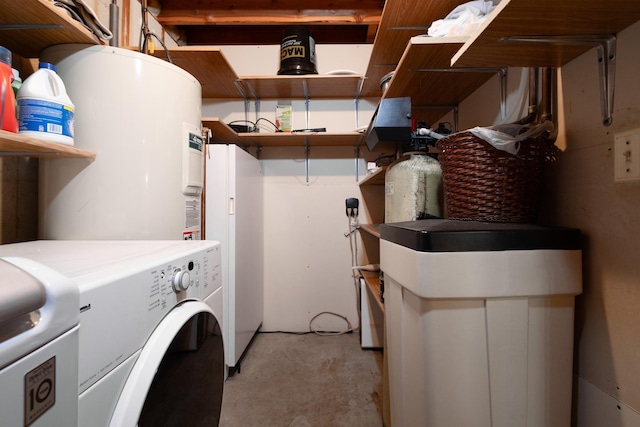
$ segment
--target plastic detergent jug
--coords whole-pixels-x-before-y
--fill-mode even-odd
[[[12,77],[13,75],[11,65],[12,59],[11,52],[7,49],[1,46],[0,47],[0,129],[12,132],[18,132],[18,123],[16,117],[16,104],[14,92],[12,86]]]
[[[65,85],[56,72],[56,67],[52,64],[45,62],[39,62],[39,69],[25,80],[19,90],[17,96],[19,123],[19,133],[24,135],[49,141],[69,145],[74,145],[73,137],[74,125],[74,106],[66,92]]]
[[[20,78],[19,71],[14,68],[12,68],[12,72],[13,76],[12,86],[14,93],[14,94],[17,98],[17,93],[22,84],[22,79]]]

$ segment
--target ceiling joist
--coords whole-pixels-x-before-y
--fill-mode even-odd
[[[185,36],[187,42],[218,44],[223,43],[233,43],[244,44],[247,39],[246,35],[240,34],[245,29],[261,35],[264,44],[279,43],[282,28],[294,25],[303,25],[319,29],[314,34],[331,32],[330,42],[355,43],[372,43],[381,18],[384,0],[346,0],[335,3],[325,0],[256,0],[149,0],[148,5],[163,26],[175,29]],[[256,28],[263,28],[256,33]],[[225,27],[216,29],[216,26]]]

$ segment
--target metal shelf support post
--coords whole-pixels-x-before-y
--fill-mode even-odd
[[[596,47],[597,51],[600,86],[601,113],[603,118],[603,125],[608,126],[612,125],[613,103],[614,99],[615,79],[616,45],[616,37],[612,35],[578,35],[572,36],[569,35],[565,36],[513,36],[500,39],[501,42],[512,43],[529,43],[563,45],[584,45]]]

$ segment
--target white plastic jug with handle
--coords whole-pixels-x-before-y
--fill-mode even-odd
[[[46,62],[39,62],[39,69],[26,79],[18,91],[17,98],[19,113],[19,133],[28,136],[48,141],[69,145],[74,145],[73,135],[74,129],[74,106],[66,92],[64,83],[57,73],[54,65]]]

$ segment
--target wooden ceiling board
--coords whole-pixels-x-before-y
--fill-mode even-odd
[[[298,0],[167,0],[149,0],[149,5],[159,9],[163,12],[172,11],[214,11],[220,14],[247,16],[252,14],[263,15],[273,14],[277,15],[287,10],[290,14],[297,14],[303,12],[313,15],[324,15],[328,16],[337,15],[366,15],[368,11],[379,15],[383,8],[384,0],[341,0],[337,2],[329,2],[325,0],[306,0],[302,3]]]
[[[295,0],[218,0],[214,1],[190,0],[153,0],[149,2],[159,12],[157,18],[162,25],[174,27],[184,36],[187,43],[216,45],[227,44],[256,44],[255,39],[247,38],[243,27],[252,27],[252,32],[269,35],[258,39],[263,44],[280,44],[283,26],[302,25],[311,27],[318,43],[372,43],[376,30],[381,18],[384,0],[342,0],[338,2],[328,2],[324,0],[306,0],[302,2]],[[214,27],[215,31],[203,31],[202,27]],[[325,26],[334,28],[330,31],[323,31]],[[221,32],[218,27],[225,28]]]
[[[192,25],[180,27],[180,34],[184,36],[184,41],[189,45],[280,45],[282,41],[282,32],[288,25]],[[369,26],[365,25],[304,25],[311,31],[317,44],[356,44],[369,43],[373,41],[373,37],[369,38]]]
[[[327,24],[349,25],[360,24],[377,24],[380,19],[380,9],[341,11],[298,9],[291,10],[279,10],[275,9],[261,10],[241,10],[235,9],[222,11],[218,10],[203,10],[199,9],[181,10],[171,10],[163,9],[158,16],[158,21],[165,25],[270,25],[279,24],[294,25]]]

